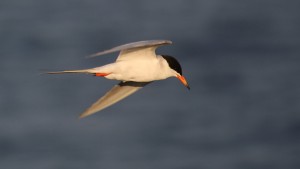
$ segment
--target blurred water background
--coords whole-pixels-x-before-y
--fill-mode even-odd
[[[300,168],[300,37],[300,0],[256,0],[248,1],[226,0],[189,0],[156,1],[136,0],[127,1],[91,0],[25,0],[0,0],[0,169],[31,169],[35,168],[52,169],[102,168],[125,169],[144,168],[183,169],[296,169]],[[168,39],[173,41],[173,45],[160,48],[157,53],[173,55],[181,62],[184,73],[191,86],[191,91],[186,90],[176,78],[153,83],[134,95],[115,105],[87,118],[79,120],[78,115],[101,96],[117,82],[86,75],[39,75],[44,70],[53,70],[87,68],[99,66],[114,61],[117,53],[88,60],[84,56],[125,43],[150,39]]]

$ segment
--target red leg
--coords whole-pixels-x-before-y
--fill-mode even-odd
[[[109,75],[111,73],[95,73],[95,76],[103,77]]]

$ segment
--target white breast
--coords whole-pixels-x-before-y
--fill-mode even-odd
[[[165,79],[171,76],[170,74],[170,70],[165,60],[160,56],[159,56],[152,59],[147,59],[143,58],[139,59],[138,58],[137,56],[135,60],[128,60],[118,61],[112,64],[110,64],[110,68],[113,73],[109,74],[106,78],[124,81],[148,82],[151,81],[160,80]]]

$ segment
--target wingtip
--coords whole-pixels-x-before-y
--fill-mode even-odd
[[[101,110],[95,111],[91,110],[91,108],[92,106],[85,111],[79,115],[79,119],[81,119],[94,114],[100,111]]]
[[[95,53],[90,55],[85,56],[86,59],[94,58],[95,57],[101,55],[102,52],[97,52],[99,53]]]
[[[80,114],[78,118],[81,119],[82,119],[92,114],[84,113],[83,113],[81,114]]]
[[[174,43],[170,40],[153,40],[153,42],[157,42],[161,44],[162,45],[166,45]]]
[[[166,40],[164,41],[168,44],[172,44],[173,42],[170,40]]]

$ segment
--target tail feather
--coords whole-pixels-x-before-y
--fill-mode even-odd
[[[62,71],[48,72],[45,73],[49,74],[57,74],[72,73],[92,73],[90,72],[86,69],[84,70],[68,70]]]

